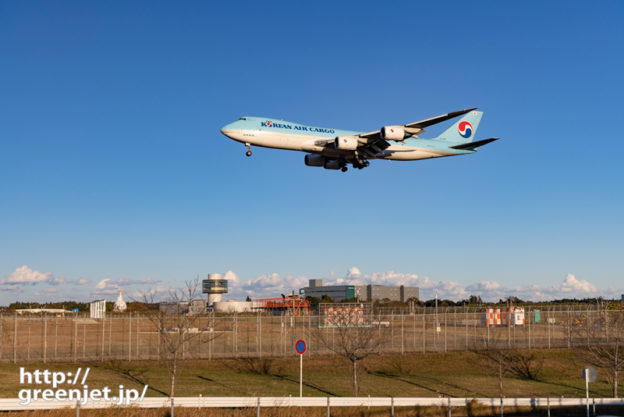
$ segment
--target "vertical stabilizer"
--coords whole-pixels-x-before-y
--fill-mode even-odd
[[[465,115],[435,139],[437,140],[441,140],[464,143],[472,142],[476,134],[477,129],[482,116],[483,112],[479,111],[471,111]]]

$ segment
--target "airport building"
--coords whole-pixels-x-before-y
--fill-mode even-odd
[[[419,287],[394,286],[374,285],[346,285],[324,286],[321,279],[310,279],[309,286],[298,290],[305,297],[313,297],[321,299],[325,295],[336,301],[341,301],[349,299],[357,299],[363,301],[368,301],[385,300],[406,302],[411,298],[419,298]]]

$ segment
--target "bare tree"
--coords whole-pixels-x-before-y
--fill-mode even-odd
[[[365,358],[373,354],[379,353],[384,344],[387,337],[385,328],[379,326],[378,322],[375,326],[370,318],[365,319],[361,316],[354,317],[352,310],[345,309],[334,312],[330,320],[320,325],[315,334],[316,341],[329,350],[350,361],[352,370],[352,392],[355,397],[359,396],[358,363]],[[330,334],[326,329],[331,327],[332,331]]]
[[[584,341],[583,345],[575,347],[575,352],[578,358],[594,366],[608,371],[609,375],[608,380],[612,387],[613,397],[618,398],[618,387],[619,373],[624,370],[624,311],[609,311],[605,310],[598,313],[593,317],[587,317],[587,322],[579,324],[576,329],[576,333],[583,337]]]
[[[505,350],[498,347],[489,346],[485,349],[474,351],[476,353],[485,359],[486,368],[490,373],[498,378],[499,394],[500,399],[504,397],[503,388],[503,379],[510,371],[510,364]]]
[[[179,362],[184,360],[185,350],[191,340],[198,338],[202,344],[214,338],[214,332],[209,332],[209,338],[200,338],[203,332],[198,328],[200,318],[199,311],[193,311],[193,302],[197,300],[200,295],[200,284],[199,279],[185,282],[185,288],[170,290],[166,299],[166,309],[157,311],[146,311],[146,317],[151,321],[159,335],[159,358],[166,368],[170,379],[170,396],[174,398]],[[154,304],[154,292],[143,293],[143,302],[145,306]]]
[[[498,378],[499,392],[500,399],[504,397],[503,390],[503,380],[505,376],[510,374],[523,379],[537,380],[544,364],[533,352],[529,352],[517,349],[505,349],[486,342],[486,349],[475,350],[475,353],[486,359],[486,368],[489,369],[490,373]]]

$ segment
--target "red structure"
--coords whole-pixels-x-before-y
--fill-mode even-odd
[[[296,316],[305,315],[309,314],[310,304],[308,301],[297,295],[286,295],[286,296],[275,298],[259,299],[253,300],[256,304],[256,308],[264,310],[268,313],[285,311]]]

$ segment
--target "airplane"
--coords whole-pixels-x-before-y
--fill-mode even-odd
[[[378,131],[364,132],[308,126],[277,119],[247,116],[225,126],[220,130],[224,135],[234,140],[245,144],[247,157],[252,155],[251,146],[301,151],[305,152],[304,165],[346,172],[348,163],[357,169],[368,167],[371,159],[379,159],[408,161],[476,153],[477,148],[500,139],[496,137],[473,141],[483,112],[470,108],[399,126],[383,126]],[[418,137],[428,127],[458,117],[464,116],[437,137],[428,139]]]

